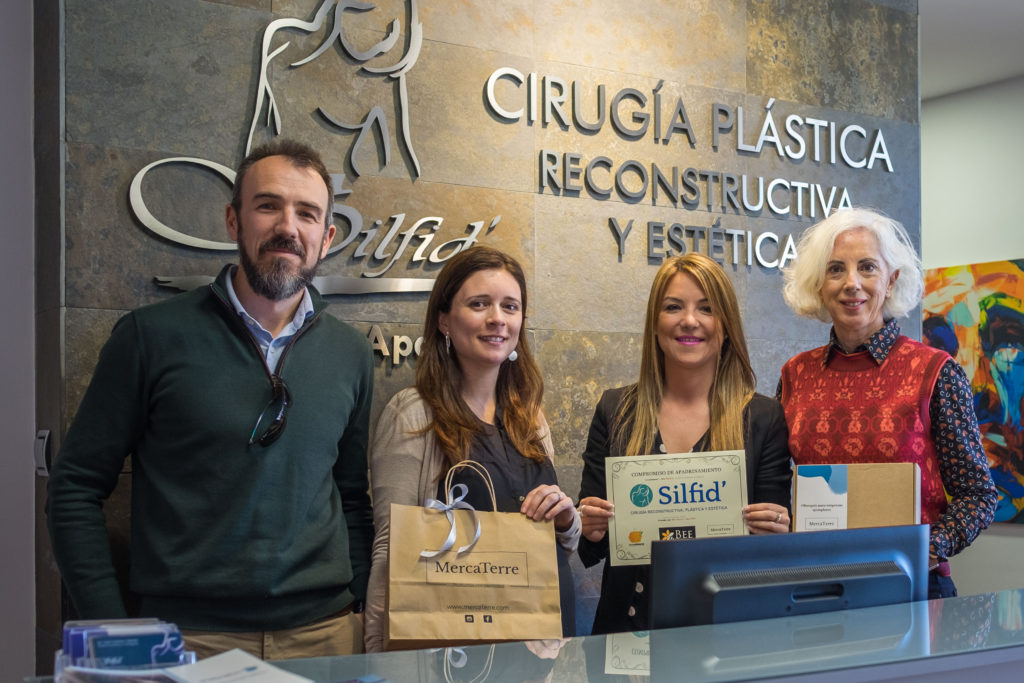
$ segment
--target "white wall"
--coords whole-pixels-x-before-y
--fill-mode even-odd
[[[921,115],[922,177],[922,256],[925,269],[1019,258],[1024,258],[1024,216],[1019,205],[1024,192],[1024,136],[1021,131],[1024,108],[1024,81],[1023,77],[922,102]]]
[[[0,221],[0,292],[0,322],[0,493],[0,637],[0,670],[6,680],[17,680],[34,674],[35,617],[34,612],[34,518],[32,449],[34,437],[34,237],[32,116],[33,112],[32,55],[32,2],[28,0],[7,0],[0,4],[0,92],[4,93],[0,109],[0,149],[4,150],[0,167],[0,204],[3,208]]]
[[[1020,135],[1024,110],[1024,77],[922,102],[921,119],[922,160],[922,255],[924,268],[931,268],[1024,258],[1024,216],[1019,205],[1024,193],[1024,136]],[[998,524],[983,533],[972,546],[951,561],[952,574],[961,595],[1020,587],[1019,563],[1024,554],[1024,524]]]
[[[1024,553],[1024,525],[1001,523],[992,525],[980,535],[970,547],[950,560],[951,573],[960,595],[971,595],[981,593],[1021,588],[1024,584],[1020,573],[1020,563]]]

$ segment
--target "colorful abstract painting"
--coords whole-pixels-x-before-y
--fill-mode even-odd
[[[927,270],[925,277],[925,296],[923,304],[923,336],[926,343],[947,351],[962,365],[972,383],[975,408],[991,470],[1000,495],[995,521],[1024,523],[1024,433],[1021,416],[1024,393],[1024,259]]]

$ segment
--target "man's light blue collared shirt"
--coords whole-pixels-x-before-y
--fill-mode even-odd
[[[308,288],[303,290],[303,296],[292,320],[275,339],[268,331],[244,309],[233,288],[232,280],[238,266],[234,266],[229,273],[226,282],[226,288],[229,299],[236,311],[252,334],[259,346],[268,369],[275,373],[281,354],[291,339],[314,312],[312,301]]]

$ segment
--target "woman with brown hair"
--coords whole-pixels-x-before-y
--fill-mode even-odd
[[[415,386],[400,391],[388,402],[378,421],[370,453],[376,531],[366,614],[366,651],[385,650],[387,629],[386,600],[390,504],[423,505],[429,497],[445,500],[444,475],[451,466],[469,458],[485,466],[494,482],[498,512],[520,512],[534,520],[553,520],[559,545],[566,551],[558,556],[564,635],[574,634],[574,589],[566,555],[575,550],[580,534],[580,519],[571,499],[558,487],[552,460],[553,444],[542,411],[543,382],[522,329],[526,316],[527,293],[524,273],[516,260],[497,250],[477,245],[452,257],[439,274],[429,299],[424,327],[424,340],[418,361]],[[453,483],[466,483],[470,491],[465,500],[477,510],[491,510],[490,500],[473,474],[459,470]]]
[[[738,304],[731,282],[719,264],[703,254],[692,253],[667,259],[658,270],[651,288],[645,321],[640,376],[635,384],[606,391],[600,399],[590,429],[585,453],[580,497],[583,534],[578,550],[583,564],[590,567],[609,556],[608,521],[614,511],[606,498],[605,459],[609,457],[745,449],[748,501],[742,515],[751,534],[788,532],[791,472],[785,419],[779,402],[754,392],[756,381],[749,360]],[[593,634],[648,629],[648,566],[612,566],[606,562]]]

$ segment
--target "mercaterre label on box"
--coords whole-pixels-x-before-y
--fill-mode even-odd
[[[795,531],[806,531],[916,524],[920,524],[920,469],[914,463],[866,463],[839,465],[797,465],[794,475],[793,506]]]

